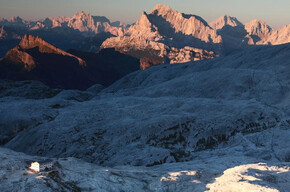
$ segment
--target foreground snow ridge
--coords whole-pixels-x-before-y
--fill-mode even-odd
[[[25,159],[34,157],[29,156],[6,149],[0,147],[0,157],[1,161],[0,166],[1,170],[0,175],[0,190],[4,192],[13,191],[22,191],[25,185],[25,191],[102,191],[156,191],[160,192],[165,191],[206,191],[210,192],[219,191],[240,191],[244,192],[253,191],[261,191],[270,192],[287,191],[289,188],[290,171],[289,163],[284,164],[268,162],[269,163],[251,163],[254,159],[240,157],[226,156],[219,158],[209,158],[203,162],[199,160],[183,163],[168,164],[152,168],[140,167],[126,166],[111,168],[102,167],[72,158],[59,158],[54,160],[55,170],[48,172],[33,173],[23,167]],[[243,162],[238,160],[243,158]]]

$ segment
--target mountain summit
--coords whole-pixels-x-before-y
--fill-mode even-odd
[[[229,25],[227,26],[238,27],[236,26],[242,27],[243,25],[237,18],[229,16],[230,15],[225,15],[221,17],[214,21],[213,21],[209,24],[213,29],[218,30],[224,28],[222,27]]]
[[[220,50],[220,45],[222,42],[222,38],[203,19],[197,16],[180,13],[170,8],[169,6],[158,4],[153,9],[150,14],[143,12],[139,20],[127,30],[123,36],[113,37],[109,38],[102,44],[101,48],[114,48],[119,51],[140,58],[148,63],[144,63],[145,68],[152,65],[163,63],[176,63],[185,62],[193,60],[199,60],[209,58],[213,58]],[[147,62],[151,59],[151,64]]]
[[[163,28],[162,24],[170,24],[173,29],[175,33],[180,33],[186,35],[192,36],[203,41],[207,43],[221,43],[222,41],[220,36],[215,31],[210,28],[208,24],[205,20],[198,16],[193,15],[189,15],[178,12],[170,8],[169,6],[158,4],[153,9],[151,13],[150,18],[152,18],[152,22],[156,22],[155,23],[159,28]],[[163,19],[163,23],[161,23],[162,21]]]
[[[263,41],[263,42],[267,41],[267,38],[272,34],[273,30],[270,26],[266,24],[267,23],[261,20],[253,20],[245,24],[245,28],[249,35],[252,36],[253,36],[259,40],[257,41]]]

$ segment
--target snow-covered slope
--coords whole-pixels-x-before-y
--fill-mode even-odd
[[[289,189],[290,171],[290,164],[270,161],[265,161],[258,163],[256,159],[238,154],[241,148],[236,146],[229,151],[219,150],[211,151],[204,153],[199,151],[195,154],[199,157],[194,160],[189,162],[168,164],[152,167],[142,167],[124,166],[111,168],[109,167],[102,167],[73,158],[63,158],[53,159],[54,168],[53,171],[46,173],[34,173],[29,171],[25,166],[25,160],[37,160],[41,159],[40,157],[30,156],[21,153],[17,153],[7,149],[0,148],[0,189],[2,192],[15,191],[96,191],[104,192],[111,191],[126,191],[130,192],[143,191],[160,192],[167,191],[171,192],[178,191],[183,191],[188,192],[195,191],[199,192],[206,191],[211,192],[218,191],[225,192],[229,191],[238,192],[256,191],[275,192],[281,191],[285,192]]]
[[[194,151],[207,149],[229,140],[237,134],[244,134],[266,130],[279,130],[283,124],[289,126],[289,65],[289,45],[261,48],[256,48],[224,57],[207,61],[177,65],[162,65],[143,71],[130,74],[100,93],[97,97],[81,96],[77,97],[70,92],[63,91],[53,98],[42,100],[17,99],[6,97],[2,98],[0,121],[7,130],[23,130],[23,122],[29,121],[25,126],[25,130],[16,135],[14,139],[8,142],[6,146],[19,151],[53,157],[58,156],[75,156],[91,162],[106,165],[147,165],[188,160],[194,157]],[[274,154],[278,153],[275,150],[268,155]],[[17,115],[13,111],[18,111]]]
[[[249,191],[286,191],[289,187],[289,172],[290,100],[289,57],[290,45],[285,45],[254,48],[211,60],[175,65],[161,65],[142,71],[132,73],[101,92],[99,86],[84,92],[69,90],[58,92],[60,90],[46,90],[47,94],[34,97],[13,90],[21,90],[23,85],[30,87],[27,83],[14,85],[4,88],[6,93],[0,96],[0,114],[1,142],[6,147],[32,155],[38,155],[53,158],[69,158],[56,160],[60,165],[57,169],[60,179],[54,175],[26,175],[21,162],[23,158],[32,158],[1,149],[1,186],[4,191],[11,188],[18,190],[26,183],[30,186],[51,190],[60,189],[69,191],[73,187],[85,190],[164,191]],[[96,165],[115,167],[113,168],[101,168]],[[82,159],[82,161],[76,160],[68,157]]]

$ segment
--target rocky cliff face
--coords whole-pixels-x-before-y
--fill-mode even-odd
[[[174,33],[180,33],[184,35],[188,35],[207,43],[222,43],[222,41],[221,36],[218,35],[215,30],[214,30],[208,25],[206,21],[201,18],[201,17],[193,15],[189,15],[178,12],[170,8],[169,6],[158,4],[153,9],[150,15],[150,19],[151,17],[153,22],[159,27],[162,32],[167,33],[160,28],[164,27],[161,25],[165,23],[172,28],[170,32],[174,29]]]
[[[219,52],[222,41],[221,37],[200,17],[192,15],[186,15],[173,10],[167,6],[159,4],[155,6],[150,14],[143,12],[139,20],[125,32],[124,36],[113,37],[108,39],[102,44],[101,48],[114,48],[119,51],[142,59],[143,66],[150,66],[153,64],[143,62],[149,60],[147,58],[152,57],[156,59],[152,62],[156,64],[156,60],[162,61],[159,63],[175,63],[186,62],[192,60],[198,60],[211,58],[217,55],[214,51]],[[207,52],[209,54],[203,54]]]

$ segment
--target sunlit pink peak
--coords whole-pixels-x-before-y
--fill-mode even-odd
[[[157,6],[156,4],[152,11],[152,13],[157,10],[162,12],[163,11],[168,11],[172,10],[169,6],[161,4],[157,4]]]
[[[91,17],[91,15],[87,12],[82,11],[80,12],[75,13],[73,17],[81,18],[80,17],[82,18],[87,17]]]
[[[261,20],[253,20],[249,22],[244,25],[251,26],[259,28],[266,28],[270,30],[272,30],[272,29],[265,21]]]
[[[224,26],[228,25],[234,27],[239,26],[243,26],[243,24],[235,17],[230,16],[226,14],[213,21],[209,24],[212,28],[218,30],[218,29],[222,29]]]
[[[148,16],[146,12],[144,11],[143,11],[140,18],[137,22],[137,24],[142,25],[146,25],[151,24],[150,19],[149,21]]]
[[[255,35],[260,32],[265,33],[269,33],[273,31],[271,27],[268,25],[267,25],[265,21],[259,20],[253,20],[245,24],[245,29],[251,34],[255,34]]]

